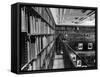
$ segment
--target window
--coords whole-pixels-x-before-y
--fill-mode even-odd
[[[82,61],[81,60],[77,60],[77,67],[81,67],[82,63]]]
[[[88,49],[92,49],[93,48],[93,44],[92,43],[88,43]]]
[[[83,43],[78,43],[78,50],[83,50]]]
[[[73,61],[76,61],[76,55],[75,54],[71,54],[71,57]]]

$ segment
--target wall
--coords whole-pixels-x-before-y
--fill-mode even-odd
[[[94,70],[84,71],[79,71],[69,72],[65,72],[49,73],[34,74],[22,75],[17,75],[10,72],[10,60],[11,62],[10,58],[11,54],[10,56],[11,52],[10,54],[11,48],[11,32],[10,34],[11,28],[11,9],[10,5],[16,2],[27,2],[38,3],[53,4],[71,5],[84,6],[94,6],[99,7],[99,9],[100,9],[100,4],[100,0],[1,0],[0,5],[0,37],[1,35],[0,40],[0,77],[41,77],[39,76],[44,77],[62,77],[60,76],[67,77],[76,77],[74,76],[81,77],[79,76],[84,77],[88,76],[91,77],[99,77],[100,69]],[[98,40],[98,44],[100,45],[100,40]],[[100,67],[100,62],[99,60],[99,65],[98,63],[99,69]],[[99,34],[98,39],[100,39],[100,35]],[[100,49],[100,47],[98,47],[98,52]],[[98,26],[98,29],[100,29],[100,26]],[[98,19],[100,20],[100,16],[97,17],[99,17]],[[98,55],[99,59],[100,59],[100,56],[99,56]],[[100,30],[97,31],[100,32]],[[99,21],[98,23],[100,24]],[[100,55],[100,52],[99,54]]]

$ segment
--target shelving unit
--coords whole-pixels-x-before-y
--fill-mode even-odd
[[[26,41],[21,42],[23,46],[23,42],[27,43],[26,44],[25,48],[22,48],[21,59],[22,57],[21,62],[21,70],[24,71],[41,70],[50,69],[52,68],[53,60],[52,60],[54,56],[55,40],[55,22],[49,9],[50,8],[40,7],[36,7],[30,6],[32,7],[22,6],[21,9],[21,33],[23,34],[27,34],[25,35],[26,37]],[[23,38],[23,37],[24,36],[20,37]]]

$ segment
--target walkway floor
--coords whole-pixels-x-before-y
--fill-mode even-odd
[[[64,68],[64,64],[63,57],[62,55],[55,55],[54,62],[53,69],[59,69]]]

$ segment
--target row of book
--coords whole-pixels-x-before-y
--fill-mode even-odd
[[[51,15],[47,13],[49,12],[50,13],[48,10],[48,8],[42,7],[32,7],[33,9],[34,10],[40,14],[50,25],[54,27],[53,24],[54,26],[54,21],[52,19]]]
[[[30,16],[29,17],[29,21],[28,20],[28,16],[26,12],[26,8],[24,7],[25,8],[21,8],[21,28],[22,32],[30,32],[30,34],[53,34],[54,32],[54,31],[50,26],[49,24],[48,24],[40,18],[32,15]],[[27,23],[29,22],[29,24]],[[31,29],[28,29],[29,28]],[[28,31],[29,30],[31,31]]]
[[[40,68],[41,67],[42,67],[44,63],[47,63],[48,66],[48,64],[45,60],[47,55],[50,54],[51,49],[54,43],[54,39],[52,35],[52,38],[51,36],[47,37],[46,36],[42,37],[37,37],[32,35],[32,37],[31,35],[29,41],[24,41],[27,43],[27,47],[25,46],[26,47],[22,47],[25,49],[21,51],[23,51],[22,56],[22,62],[23,60],[22,65],[23,66],[26,64],[23,64],[29,62],[33,60],[33,62],[30,62],[32,63],[28,65],[28,70],[39,70]],[[49,61],[48,59],[47,61]],[[25,32],[24,33],[25,35]]]
[[[35,43],[32,43],[30,42],[29,47],[31,47],[29,48],[29,55],[28,56],[29,56],[29,61],[31,61],[32,59],[37,59],[35,61],[33,61],[33,63],[31,64],[31,66],[28,67],[34,67],[33,69],[32,68],[31,69],[29,68],[29,70],[39,70],[43,65],[45,61],[44,61],[46,59],[45,57],[50,53],[50,51],[54,43],[52,40],[52,39],[48,39],[51,40],[50,42],[52,43],[49,45],[47,38],[44,36],[44,37],[36,37],[36,40]],[[48,45],[48,46],[47,45]],[[46,46],[47,46],[47,47]],[[45,49],[44,49],[45,48]]]
[[[39,18],[38,18],[34,16],[30,16],[30,33],[33,34],[53,34],[54,32],[55,31],[51,28],[50,27],[48,24],[41,20],[43,19]]]
[[[45,37],[46,36],[42,37],[41,37],[31,36],[34,37],[30,39],[29,46],[30,47],[29,50],[29,56],[31,61],[33,58],[37,58],[37,56],[45,47],[46,49],[46,45],[47,46],[54,40],[53,36]],[[32,42],[33,41],[35,42]]]

